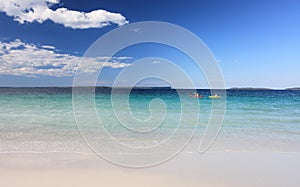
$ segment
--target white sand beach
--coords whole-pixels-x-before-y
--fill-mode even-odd
[[[166,163],[161,165],[149,168],[137,169],[124,168],[113,165],[101,159],[94,155],[68,154],[64,153],[22,154],[12,153],[0,155],[0,186],[6,186],[15,187],[20,186],[24,187],[41,186],[62,186],[66,187],[83,186],[126,186],[130,187],[137,186],[192,186],[221,187],[225,186],[236,187],[269,186],[275,187],[284,186],[299,186],[300,180],[297,174],[300,168],[300,153],[260,152],[221,152],[219,153],[207,153],[203,154],[191,153],[183,153]]]

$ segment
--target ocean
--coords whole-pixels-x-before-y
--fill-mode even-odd
[[[153,151],[179,150],[187,140],[186,145],[182,151],[188,153],[197,151],[211,115],[212,103],[224,102],[225,98],[217,99],[209,99],[210,90],[197,90],[204,97],[199,99],[190,97],[191,91],[187,90],[181,91],[185,101],[181,100],[176,90],[166,88],[160,89],[136,89],[131,91],[129,97],[120,90],[115,97],[121,100],[112,105],[110,88],[97,88],[95,96],[95,110],[97,114],[97,119],[92,119],[93,115],[89,116],[89,108],[77,108],[77,112],[81,116],[81,120],[75,119],[72,104],[72,88],[0,88],[0,153],[12,153],[16,152],[27,153],[63,152],[80,153],[91,153],[89,145],[103,152],[110,153],[123,153],[123,148],[115,147],[109,141],[113,140],[123,145],[140,150],[149,148]],[[226,103],[226,109],[222,127],[218,133],[216,139],[208,150],[213,152],[236,151],[261,151],[300,152],[300,91],[284,90],[227,90]],[[193,105],[195,101],[199,102],[200,112],[196,113]],[[154,149],[170,139],[174,139],[162,147]],[[183,111],[181,107],[182,102],[187,102]],[[129,112],[125,109],[129,106],[132,111]],[[182,121],[181,117],[183,112],[185,116]],[[79,126],[76,122],[85,123]],[[122,98],[130,102],[122,102]],[[184,126],[178,127],[179,122]],[[198,115],[199,119],[194,117]]]

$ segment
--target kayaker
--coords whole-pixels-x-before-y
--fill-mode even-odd
[[[194,94],[191,94],[192,97],[199,98],[203,98],[203,96],[196,92],[192,93]]]

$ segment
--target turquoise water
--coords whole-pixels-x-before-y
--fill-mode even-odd
[[[74,117],[72,105],[72,88],[0,88],[0,152],[90,152],[79,133]],[[211,148],[212,151],[285,151],[300,152],[300,91],[284,91],[266,90],[262,91],[228,90],[226,101],[226,114],[221,131],[215,143]],[[132,91],[128,101],[133,116],[140,121],[127,124],[132,129],[144,131],[153,130],[150,135],[146,133],[137,133],[122,127],[119,121],[115,116],[113,111],[109,89],[97,89],[95,102],[97,114],[106,130],[116,139],[126,144],[137,146],[150,146],[162,142],[176,130],[181,114],[181,101],[176,91],[168,89],[144,89]],[[205,98],[197,100],[200,104],[200,117],[196,129],[195,135],[186,151],[195,151],[209,120],[212,102],[219,102],[206,97],[210,94],[209,90],[198,90]],[[195,99],[189,97],[190,91],[184,91],[184,96],[187,101],[185,111],[187,117],[177,139],[178,143],[184,140],[180,138],[192,132],[193,127],[194,105]],[[104,147],[106,139],[99,135],[100,131],[98,124],[86,114],[85,130],[90,131],[89,135],[96,133],[93,140]],[[126,106],[121,102],[116,101],[118,110],[123,118],[129,117],[124,109]],[[152,121],[143,123],[141,122],[151,118],[151,113],[149,109],[150,100],[160,98],[166,105],[157,100],[152,101],[151,109],[154,116],[159,115]],[[158,118],[164,113],[163,106],[166,106],[166,114],[161,122]],[[89,113],[87,108],[82,107],[82,114]],[[118,98],[120,99],[124,96],[120,92]]]

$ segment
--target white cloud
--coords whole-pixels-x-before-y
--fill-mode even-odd
[[[42,45],[41,47],[46,49],[55,50],[55,47],[54,46],[46,45]]]
[[[114,13],[99,9],[89,12],[82,12],[71,10],[66,9],[68,8],[59,8],[55,10],[51,10],[51,6],[59,4],[59,0],[3,0],[0,4],[0,11],[5,12],[9,16],[13,16],[15,21],[17,21],[22,24],[26,22],[32,22],[36,21],[42,23],[48,19],[58,24],[62,24],[66,27],[76,29],[99,28],[113,24],[122,25],[129,23],[124,16],[118,13]]]
[[[158,64],[162,62],[156,60],[151,63],[153,64]]]
[[[131,65],[123,62],[127,62],[132,58],[128,57],[115,57],[111,59],[108,57],[80,57],[68,54],[58,53],[54,51],[55,47],[51,46],[44,46],[40,47],[32,44],[25,43],[17,39],[17,40],[10,42],[0,42],[0,74],[33,76],[43,75],[59,77],[66,76],[73,76],[78,68],[77,64],[81,61],[80,69],[86,72],[94,72],[98,71],[99,67],[123,68]]]

